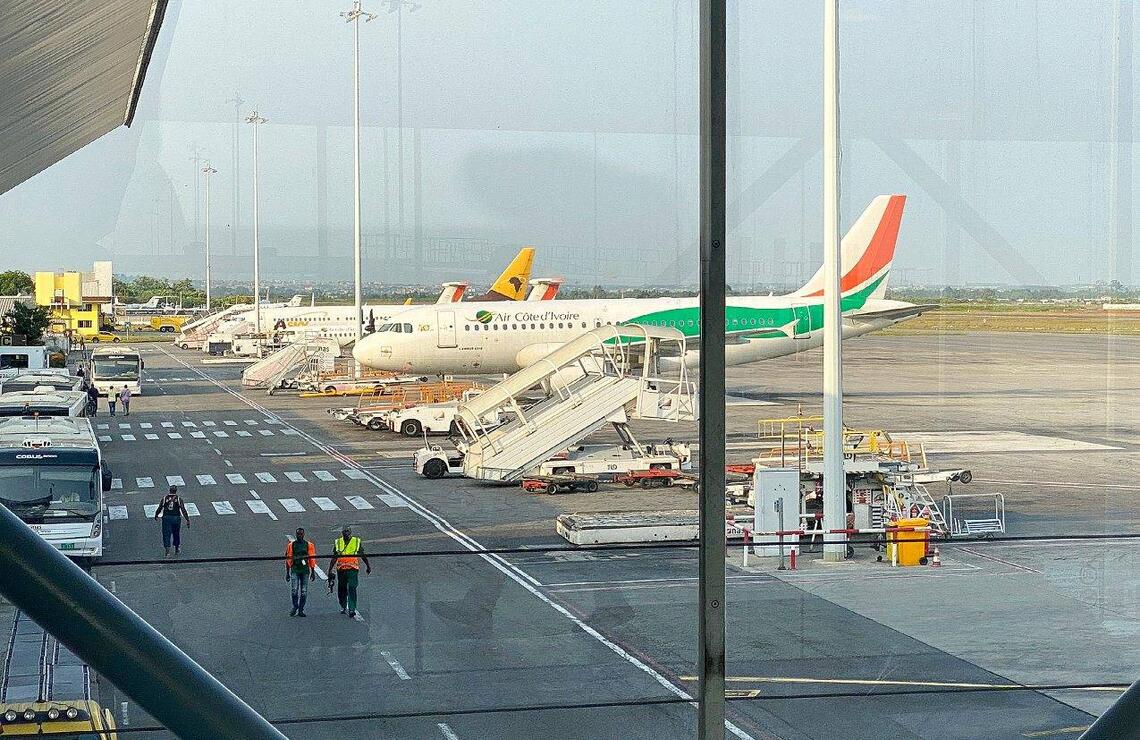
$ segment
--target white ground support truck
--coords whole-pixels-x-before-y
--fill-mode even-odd
[[[104,492],[110,490],[113,481],[111,471],[102,456],[96,436],[88,418],[51,417],[14,417],[0,420],[0,502],[53,546],[70,557],[87,560],[101,556],[103,551]]]
[[[372,429],[384,428],[411,438],[417,437],[423,434],[453,434],[458,432],[455,420],[460,401],[447,401],[438,403],[419,405],[401,409],[393,409],[362,423]],[[498,409],[485,413],[481,418],[482,424],[489,429],[500,425],[504,419]],[[475,388],[464,393],[463,402],[465,403],[478,395],[480,391]],[[377,420],[382,423],[383,427],[376,426]]]
[[[595,445],[580,445],[559,453],[527,473],[528,476],[562,476],[566,475],[591,476],[605,479],[632,472],[658,469],[665,470],[692,471],[691,454],[688,445],[669,440],[664,443],[641,445],[635,442],[619,446]],[[449,474],[463,475],[463,449],[444,450],[440,445],[430,445],[416,451],[414,458],[416,473],[435,480]]]

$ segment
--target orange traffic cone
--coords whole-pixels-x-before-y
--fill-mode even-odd
[[[937,547],[935,547],[933,555],[931,562],[931,567],[940,567],[941,565],[940,549]]]

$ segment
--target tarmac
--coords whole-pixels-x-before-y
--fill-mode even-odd
[[[554,517],[563,512],[695,508],[691,491],[603,488],[600,492],[545,496],[457,479],[426,481],[412,471],[411,452],[422,443],[336,421],[324,409],[353,401],[240,391],[240,367],[202,364],[198,353],[149,344],[143,394],[132,402],[132,415],[94,418],[117,481],[109,502],[108,548],[92,575],[293,738],[653,738],[694,736],[696,561],[692,548],[615,552],[527,552],[537,547],[567,545],[554,532]],[[860,547],[853,561],[829,565],[807,555],[793,573],[733,550],[728,567],[729,736],[760,738],[975,738],[1076,737],[1119,690],[992,690],[992,686],[1128,683],[1140,670],[1140,596],[1136,540],[947,544],[941,568],[892,569]],[[1140,445],[1140,339],[1105,336],[985,335],[871,336],[844,344],[848,425],[908,433],[924,442],[934,464],[972,469],[970,492],[1003,492],[1012,536],[1140,532],[1135,471]],[[291,618],[281,562],[204,563],[163,561],[158,525],[147,516],[172,481],[194,507],[182,559],[278,555],[298,525],[327,553],[342,526],[350,523],[373,555],[373,575],[362,575],[359,620],[341,615],[322,579],[313,584],[306,619]],[[729,457],[744,462],[753,453],[758,419],[818,409],[822,357],[814,351],[729,371]],[[103,681],[100,696],[135,728],[154,721]],[[638,424],[640,441],[696,438],[693,425]]]

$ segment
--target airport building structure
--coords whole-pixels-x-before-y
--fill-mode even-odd
[[[104,317],[113,317],[112,261],[96,261],[91,272],[66,271],[62,272],[36,272],[34,278],[36,304],[51,307],[51,321],[49,328],[50,333],[78,337],[90,337],[99,331]]]

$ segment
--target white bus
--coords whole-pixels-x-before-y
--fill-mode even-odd
[[[90,379],[100,395],[108,395],[109,390],[117,393],[124,386],[128,387],[132,394],[139,395],[142,391],[142,376],[145,365],[138,351],[130,347],[99,347],[92,350],[90,361]]]
[[[68,556],[87,561],[102,556],[103,534],[104,494],[112,484],[111,470],[105,462],[89,420],[85,418],[51,417],[11,417],[0,421],[0,502],[52,545]]]

